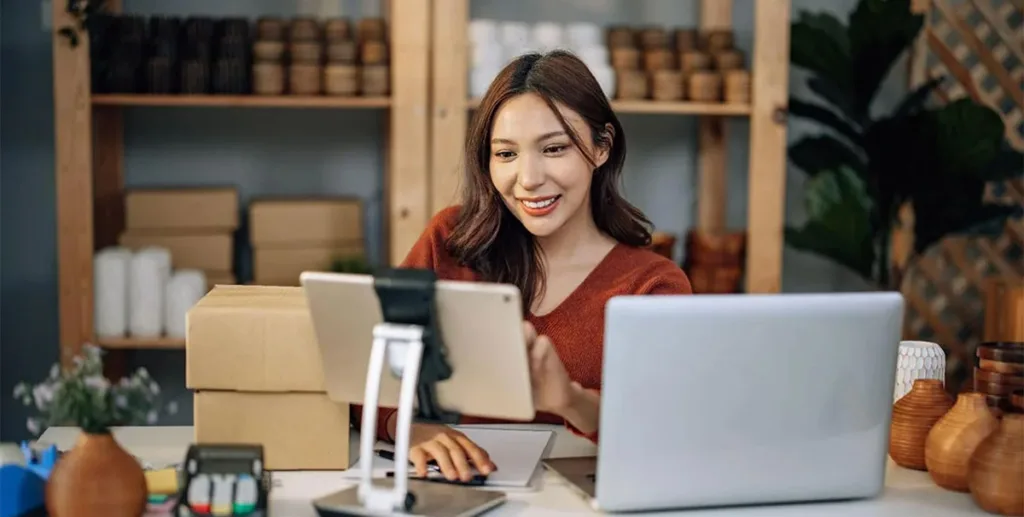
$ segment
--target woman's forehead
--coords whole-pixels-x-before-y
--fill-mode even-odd
[[[565,131],[559,119],[550,108],[543,98],[533,92],[519,95],[508,100],[501,106],[495,115],[492,130],[492,139],[500,139],[516,141],[533,139],[553,133]],[[578,131],[583,122],[580,116],[570,109],[564,106],[556,104],[559,112],[573,128]]]

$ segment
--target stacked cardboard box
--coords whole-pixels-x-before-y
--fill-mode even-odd
[[[173,269],[198,269],[205,273],[209,285],[237,283],[233,272],[233,234],[239,223],[239,204],[237,191],[233,188],[178,188],[174,189],[138,189],[127,192],[125,196],[125,231],[118,240],[121,245],[134,250],[149,246],[158,246],[169,249]]]
[[[255,200],[250,203],[250,238],[253,249],[254,283],[260,285],[299,286],[299,275],[304,271],[330,271],[335,260],[356,257],[362,258],[365,254],[362,205],[358,200],[332,198],[328,199],[315,198],[311,199],[273,199]]]
[[[266,467],[273,470],[339,470],[349,467],[349,406],[331,401],[326,395],[320,355],[305,297],[300,287],[224,285],[216,287],[191,309],[187,317],[186,384],[194,393],[194,430],[196,443],[261,443],[264,447]]]

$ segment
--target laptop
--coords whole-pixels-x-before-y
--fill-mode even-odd
[[[600,437],[597,458],[548,459],[544,463],[601,511],[639,511],[871,498],[883,491],[898,347],[905,305],[899,292],[878,293],[661,296],[627,296],[610,299],[606,307]]]

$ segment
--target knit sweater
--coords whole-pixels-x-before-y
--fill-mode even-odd
[[[684,272],[670,260],[647,249],[632,247],[621,243],[616,245],[576,289],[553,310],[542,316],[527,314],[525,318],[533,324],[539,334],[550,338],[570,378],[586,389],[599,391],[601,387],[605,305],[610,298],[617,295],[692,294],[691,286]],[[458,263],[446,250],[446,242],[459,216],[459,206],[444,208],[435,215],[400,267],[432,269],[440,280],[480,281],[476,272]],[[599,433],[583,433],[556,415],[538,412],[533,422],[542,423],[564,424],[575,433],[596,442]],[[381,407],[378,416],[377,434],[379,439],[390,439],[386,426],[395,409]],[[464,415],[461,423],[498,423],[502,421]],[[355,417],[360,414],[362,408],[356,407]]]

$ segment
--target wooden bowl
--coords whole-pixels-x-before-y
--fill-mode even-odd
[[[283,61],[285,52],[285,45],[283,41],[277,40],[259,40],[253,43],[253,57],[258,62],[270,62],[279,63]]]
[[[643,51],[643,63],[645,71],[652,72],[657,70],[674,69],[676,60],[675,55],[671,49],[659,47],[657,48],[648,48]]]
[[[611,48],[610,55],[610,62],[612,67],[616,70],[636,70],[640,68],[641,56],[641,52],[638,48],[630,46],[618,46]]]
[[[329,42],[350,41],[354,38],[351,22],[348,18],[342,17],[340,18],[334,18],[327,20],[324,24],[324,30],[325,40]]]
[[[698,49],[699,43],[698,32],[694,29],[677,29],[675,32],[675,47],[678,52],[682,53]]]
[[[657,70],[650,73],[651,96],[653,100],[664,101],[678,101],[684,99],[684,77],[681,71],[675,70]]]
[[[689,77],[687,88],[689,98],[694,101],[701,102],[717,102],[722,100],[722,78],[719,73],[712,71],[702,71],[694,71]]]
[[[612,49],[623,47],[629,48],[637,46],[637,40],[635,32],[630,27],[610,27],[607,32],[607,45]]]
[[[624,69],[616,71],[616,94],[617,98],[627,100],[633,100],[644,99],[649,96],[649,88],[647,76],[643,71]]]
[[[353,96],[358,94],[360,84],[359,67],[353,64],[329,64],[324,69],[324,90],[326,95],[345,96]]]
[[[289,29],[290,41],[317,41],[320,39],[321,29],[319,21],[311,17],[297,17],[292,20]]]

